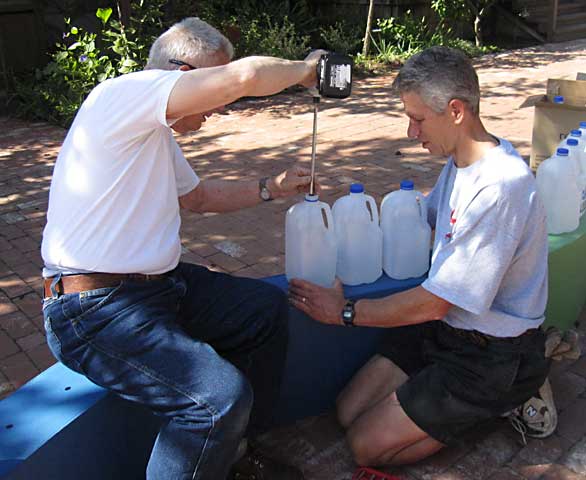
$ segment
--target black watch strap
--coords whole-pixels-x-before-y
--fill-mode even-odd
[[[355,314],[355,300],[348,300],[344,306],[341,315],[344,326],[355,326],[354,322]]]
[[[270,191],[268,189],[267,184],[269,177],[264,177],[259,180],[259,194],[260,198],[264,201],[268,201],[272,200],[272,195]]]

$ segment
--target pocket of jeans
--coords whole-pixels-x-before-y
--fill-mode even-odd
[[[76,319],[78,320],[97,311],[109,302],[119,291],[122,287],[123,283],[122,282],[116,286],[85,291],[79,293],[79,304],[80,312]]]

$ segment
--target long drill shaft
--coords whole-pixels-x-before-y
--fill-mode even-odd
[[[314,109],[313,114],[313,129],[312,142],[311,165],[311,174],[309,194],[311,195],[315,195],[315,168],[316,148],[317,126],[317,121],[318,105],[320,101],[320,97],[314,95],[313,100]]]

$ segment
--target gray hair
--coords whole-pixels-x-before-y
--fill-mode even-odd
[[[478,77],[468,57],[462,51],[440,46],[436,46],[425,50],[409,58],[401,69],[393,84],[393,89],[400,94],[412,92],[420,96],[424,103],[437,113],[443,113],[452,99],[458,99],[466,103],[474,114],[479,114],[480,93]]]
[[[233,47],[229,40],[216,29],[207,23],[196,17],[189,17],[174,25],[156,39],[150,50],[147,64],[145,69],[153,69],[174,70],[180,67],[169,62],[170,58],[181,61],[197,66],[201,63],[206,63],[205,59],[221,54],[231,59],[233,55]]]

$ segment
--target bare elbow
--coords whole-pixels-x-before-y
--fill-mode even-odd
[[[249,62],[243,62],[240,69],[239,67],[237,82],[240,88],[240,96],[252,96],[258,83],[259,79],[259,74],[258,70],[255,66],[254,58],[251,58]]]
[[[445,300],[438,298],[432,307],[431,311],[430,320],[442,320],[448,313],[453,304]]]

